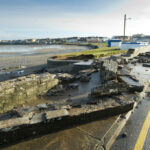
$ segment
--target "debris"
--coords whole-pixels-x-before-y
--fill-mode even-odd
[[[91,78],[91,77],[86,75],[82,75],[80,79],[81,82],[89,82]]]
[[[46,113],[43,113],[42,116],[42,120],[45,124],[47,121]]]
[[[121,94],[119,93],[128,91],[128,87],[129,88],[125,83],[121,82],[117,82],[113,80],[112,81],[108,81],[108,82],[97,87],[92,89],[91,92],[91,96],[93,97],[104,96],[108,96],[116,94]]]
[[[63,82],[71,82],[75,80],[76,79],[75,76],[72,75],[67,73],[58,73],[57,75],[58,79],[62,81]]]
[[[67,88],[68,89],[76,89],[80,86],[76,83],[71,83],[73,84],[69,84]]]
[[[122,133],[122,137],[124,138],[127,137],[128,133],[127,135],[127,132],[123,132],[125,133]]]

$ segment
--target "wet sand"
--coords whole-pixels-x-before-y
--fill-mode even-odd
[[[26,67],[39,65],[48,63],[47,62],[47,59],[53,56],[60,54],[73,52],[78,51],[82,51],[90,48],[82,46],[66,46],[62,45],[64,46],[60,49],[56,48],[46,48],[34,51],[34,52],[27,53],[15,52],[1,52],[0,55],[0,71],[5,68],[11,68],[16,67],[16,68],[20,66],[26,66]]]

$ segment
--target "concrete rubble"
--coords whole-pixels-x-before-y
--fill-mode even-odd
[[[129,58],[120,56],[116,57],[116,56],[103,59],[100,61],[94,61],[93,68],[80,70],[73,74],[69,73],[60,73],[52,74],[48,73],[32,75],[18,78],[4,82],[0,82],[0,106],[4,113],[0,115],[0,145],[7,144],[18,140],[24,138],[32,137],[61,130],[80,124],[87,123],[105,117],[114,116],[120,114],[125,113],[133,109],[135,103],[141,100],[148,85],[142,84],[135,76],[131,75],[131,68],[127,65],[133,61],[128,59],[132,56],[136,56],[137,62],[142,56],[149,58],[149,53],[137,55],[138,54],[134,54],[134,50],[129,50],[128,54]],[[97,87],[91,88],[85,95],[75,95],[74,98],[71,94],[71,90],[78,90],[84,87],[83,85],[89,86],[88,83],[91,84],[91,80],[96,76],[92,76],[96,71],[100,71],[99,74],[101,81]],[[44,103],[40,104],[30,107],[21,107],[17,108],[15,103],[24,103],[30,99],[30,98],[37,97],[40,95],[49,97],[49,103]],[[75,61],[68,62],[63,62],[67,67],[67,64],[71,65]],[[63,101],[65,93],[70,93],[68,97]],[[51,101],[51,97],[55,97],[55,101]],[[49,66],[51,66],[51,60],[48,60]],[[57,63],[61,64],[61,61],[57,61]],[[80,98],[74,99],[75,96]]]

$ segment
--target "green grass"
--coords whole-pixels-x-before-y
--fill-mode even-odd
[[[67,54],[58,55],[57,54],[56,59],[68,59],[69,57],[74,58],[81,55],[93,55],[95,59],[96,58],[108,56],[120,54],[127,52],[127,50],[120,50],[120,48],[114,47],[116,48],[112,47],[114,48],[110,47],[102,47],[100,48],[94,49],[82,51],[80,52],[66,53]]]

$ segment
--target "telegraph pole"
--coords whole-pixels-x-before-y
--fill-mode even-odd
[[[126,13],[124,16],[124,30],[123,37],[123,41],[125,41],[125,36],[126,24]]]
[[[126,35],[125,36],[126,28],[126,22],[127,20],[131,20],[131,18],[127,18],[125,13],[124,18],[124,28],[123,37],[123,41],[125,41],[125,37]]]

